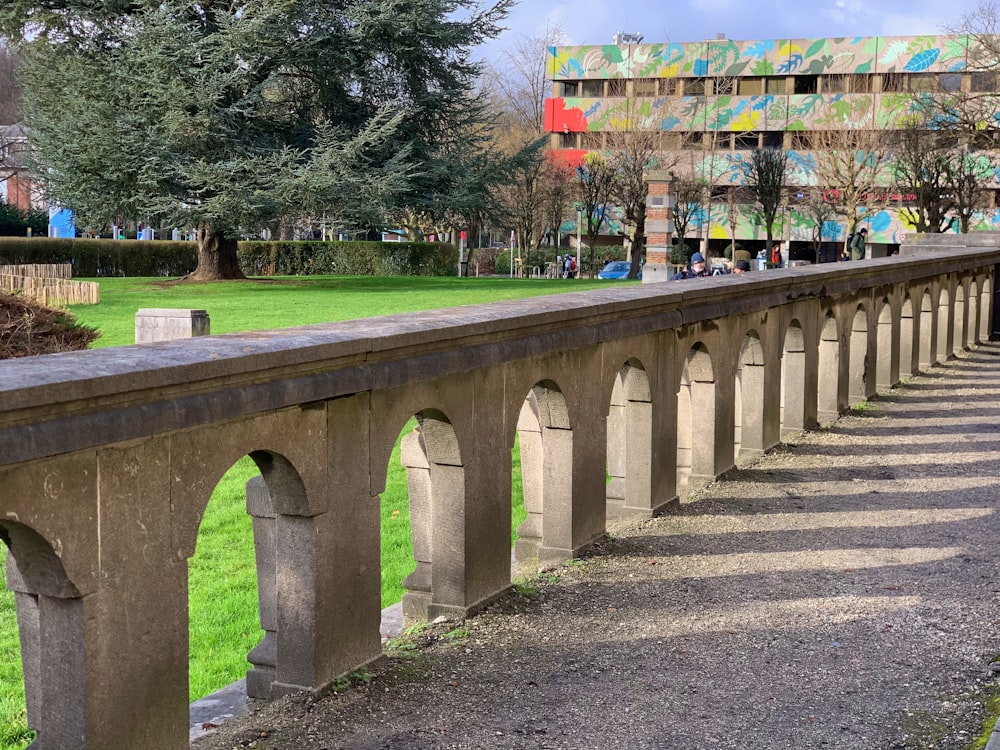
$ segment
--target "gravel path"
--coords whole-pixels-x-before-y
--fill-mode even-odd
[[[279,749],[613,748],[691,750],[738,748],[965,749],[982,731],[986,699],[1000,694],[1000,685],[989,666],[1000,651],[1000,492],[1000,346],[993,343],[918,378],[843,418],[831,429],[807,433],[712,485],[668,517],[613,526],[610,539],[594,556],[545,573],[476,618],[427,628],[400,645],[355,686],[320,700],[292,696],[232,722],[192,745],[196,750]]]

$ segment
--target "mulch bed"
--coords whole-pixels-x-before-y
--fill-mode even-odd
[[[47,307],[22,296],[0,293],[0,359],[5,359],[51,353],[86,349],[100,335],[99,331],[83,326],[68,312]]]

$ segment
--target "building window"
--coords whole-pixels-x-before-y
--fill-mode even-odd
[[[756,95],[760,95],[764,93],[764,79],[759,77],[745,77],[738,80],[738,94],[749,96]]]
[[[757,133],[736,133],[734,136],[733,149],[739,151],[749,151],[759,148],[759,138]]]
[[[850,76],[850,88],[853,93],[872,93],[872,74],[859,74]]]
[[[579,82],[575,81],[569,82],[561,82],[561,97],[575,97],[579,96],[580,87]]]
[[[717,78],[713,79],[713,93],[716,95],[731,95],[734,93],[735,79],[731,77],[725,77],[723,78]]]
[[[827,94],[838,94],[846,92],[846,81],[844,75],[834,74],[822,76],[822,93]]]
[[[940,91],[947,92],[957,92],[961,91],[962,85],[962,73],[941,73],[938,79],[938,87]]]
[[[661,78],[658,82],[658,94],[662,96],[675,95],[677,90],[676,79],[672,78]]]
[[[791,148],[798,151],[809,150],[813,148],[811,133],[800,131],[792,132],[791,144]]]
[[[997,88],[997,75],[995,71],[977,71],[970,74],[970,90],[973,92],[996,92]]]
[[[643,79],[636,79],[634,83],[635,92],[635,96],[640,97],[655,97],[658,93],[658,83],[657,79],[649,78]]]
[[[626,79],[616,78],[618,79],[611,79],[607,81],[607,97],[622,97],[626,96]]]
[[[585,132],[581,134],[580,144],[582,149],[591,150],[598,150],[603,148],[603,133],[599,132]]]
[[[813,94],[817,93],[818,85],[818,75],[803,75],[794,77],[794,94]]]
[[[783,131],[766,131],[762,133],[763,148],[767,148],[782,149],[784,146],[784,135]]]
[[[705,95],[706,87],[706,79],[702,78],[692,78],[690,79],[685,79],[683,85],[683,91],[684,95],[693,96],[701,96]]]
[[[577,149],[577,144],[576,133],[563,132],[558,134],[559,139],[558,148],[563,149]]]
[[[993,150],[997,148],[998,141],[1000,141],[1000,131],[989,129],[984,130],[978,130],[974,131],[970,138],[970,145],[975,149]]]
[[[687,149],[703,149],[703,132],[689,132],[683,136],[682,148]]]
[[[581,96],[586,97],[598,98],[603,97],[604,93],[603,80],[599,79],[586,79],[581,81]]]
[[[705,145],[710,149],[717,151],[725,150],[727,151],[732,148],[732,143],[728,133],[722,132],[714,129],[712,132],[705,134]]]
[[[666,151],[674,151],[679,150],[682,146],[682,135],[679,133],[661,133],[660,149]]]
[[[906,90],[906,75],[898,73],[887,73],[882,75],[882,81],[881,92],[902,92]]]
[[[923,93],[936,92],[938,89],[938,76],[935,74],[910,74],[908,83],[910,92]]]
[[[787,85],[785,77],[767,77],[765,82],[766,84],[766,93],[771,94],[778,95],[787,94]]]

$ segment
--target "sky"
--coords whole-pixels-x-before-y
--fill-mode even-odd
[[[617,31],[641,33],[645,42],[690,42],[716,38],[719,33],[732,40],[873,36],[909,36],[946,33],[946,26],[960,26],[964,16],[981,4],[982,0],[799,0],[575,0],[568,2],[553,0],[522,0],[507,19],[508,30],[490,46],[489,56],[506,44],[541,33],[548,27],[561,28],[570,44],[609,44]]]

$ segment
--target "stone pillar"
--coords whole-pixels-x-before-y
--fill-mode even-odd
[[[668,280],[672,273],[672,243],[674,230],[673,213],[673,197],[670,183],[675,179],[672,173],[655,170],[647,173],[647,178],[646,257],[646,261],[642,273],[643,284]]]
[[[575,556],[573,520],[574,511],[573,494],[574,479],[573,462],[573,430],[561,427],[543,427],[541,433],[543,452],[543,497],[544,519],[542,531],[542,543],[538,550],[539,563],[554,561],[562,562]]]
[[[135,326],[135,343],[147,343],[210,335],[210,320],[206,310],[170,309],[141,309],[136,313]]]
[[[413,554],[416,562],[416,569],[402,581],[402,585],[406,590],[402,602],[404,619],[407,623],[428,621],[432,591],[432,545],[431,534],[433,526],[430,469],[419,428],[405,434],[401,442],[401,461],[406,470]]]
[[[8,553],[6,560],[6,585],[9,591],[14,592],[17,622],[20,640],[22,668],[25,691],[27,720],[28,726],[36,729],[40,727],[42,695],[41,688],[41,665],[39,607],[39,597],[28,588],[18,570],[13,555]]]
[[[899,339],[898,329],[887,309],[884,309],[877,324],[876,388],[880,391],[889,390],[899,382],[900,347],[893,344]]]
[[[610,478],[606,488],[606,511],[608,519],[620,517],[622,507],[625,503],[627,491],[626,485],[628,474],[626,463],[628,450],[627,445],[628,436],[627,427],[627,407],[625,401],[623,385],[620,376],[616,382],[613,392],[607,420],[607,471]]]
[[[765,367],[763,362],[746,362],[741,365],[739,377],[741,393],[740,433],[740,458],[761,456],[766,448],[764,442],[764,413],[763,408],[765,389]]]
[[[265,635],[258,645],[248,653],[247,660],[252,666],[246,677],[247,697],[269,700],[271,696],[271,686],[276,678],[277,652],[276,536],[276,518],[266,484],[262,476],[256,476],[246,483],[246,510],[252,518],[258,589],[259,621]]]
[[[534,396],[530,395],[522,404],[517,426],[520,454],[523,496],[526,513],[526,518],[516,529],[518,537],[514,546],[514,557],[519,562],[537,558],[542,538],[542,517],[543,467],[544,463],[541,430],[534,405]]]

